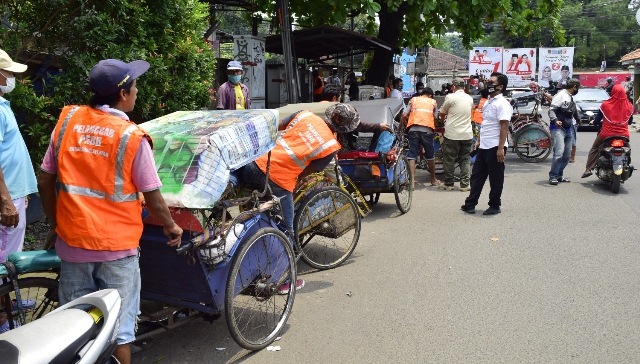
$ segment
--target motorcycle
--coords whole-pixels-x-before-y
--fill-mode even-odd
[[[605,138],[599,148],[599,157],[595,168],[595,172],[598,178],[606,182],[610,182],[611,186],[612,193],[618,193],[620,188],[620,184],[628,179],[632,175],[634,168],[631,164],[631,150],[628,138],[621,136],[613,136]]]
[[[27,324],[16,328],[0,335],[0,357],[3,363],[28,364],[49,363],[72,363],[76,364],[103,363],[119,363],[112,355],[116,347],[116,337],[120,323],[118,319],[121,303],[118,291],[114,289],[106,289],[83,296],[60,307],[43,317]]]

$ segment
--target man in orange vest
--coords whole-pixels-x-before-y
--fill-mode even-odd
[[[341,147],[334,134],[351,132],[360,124],[360,116],[351,104],[336,104],[328,107],[325,112],[325,118],[320,117],[309,111],[300,111],[280,120],[279,129],[284,131],[278,136],[275,148],[271,150],[269,181],[272,191],[276,196],[281,197],[284,218],[288,228],[293,232],[293,226],[294,214],[292,193],[298,179],[313,173],[321,171],[327,166]],[[241,168],[236,175],[241,181],[256,187],[263,187],[266,179],[267,155],[265,154],[252,163]]]
[[[421,145],[424,149],[424,156],[428,163],[428,166],[431,177],[431,186],[438,186],[441,182],[436,178],[433,140],[435,128],[435,120],[436,102],[433,98],[433,92],[431,88],[426,87],[421,95],[410,99],[408,111],[403,115],[402,120],[405,124],[408,131],[409,151],[407,155],[413,184],[415,183],[416,158],[418,157]]]
[[[294,231],[294,210],[293,191],[298,179],[325,169],[333,159],[341,147],[333,134],[338,133],[347,133],[352,131],[360,124],[360,116],[352,105],[346,104],[336,104],[328,107],[325,111],[325,118],[320,117],[309,111],[300,111],[280,120],[279,129],[284,131],[279,134],[275,147],[271,151],[269,170],[269,185],[274,195],[281,198],[280,202],[284,219],[291,237]],[[266,182],[266,176],[268,156],[265,154],[255,161],[244,166],[232,175],[231,183],[235,185],[240,181],[254,188],[263,188]],[[288,294],[291,284],[286,283],[277,288],[279,294]],[[296,283],[296,290],[304,287],[304,280],[298,279]]]
[[[486,88],[480,89],[481,98],[476,106],[475,105],[472,111],[471,122],[472,120],[473,134],[477,141],[478,140],[482,122],[483,115],[482,117],[483,108],[488,99],[489,94]],[[478,152],[473,145],[471,155],[473,156]]]
[[[104,288],[116,288],[123,299],[119,318],[120,324],[114,356],[123,364],[131,363],[130,343],[134,340],[140,300],[139,243],[143,227],[141,216],[142,208],[141,192],[150,213],[164,224],[163,233],[169,238],[168,246],[180,246],[182,230],[173,220],[159,189],[161,183],[155,170],[150,137],[124,114],[133,110],[137,96],[136,79],[148,70],[149,63],[141,60],[128,63],[112,59],[99,61],[90,71],[89,85],[94,94],[90,106],[68,106],[63,109],[41,166],[42,171],[38,180],[38,187],[45,212],[51,227],[46,243],[49,247],[54,243],[58,254],[62,260],[59,291],[60,305],[84,295]]]
[[[325,83],[321,76],[320,78],[319,72],[318,70],[314,70],[312,71],[313,83],[313,102],[317,102],[321,101],[324,88],[325,88]]]

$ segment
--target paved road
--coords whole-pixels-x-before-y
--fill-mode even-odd
[[[135,362],[144,363],[563,363],[630,363],[640,361],[640,250],[635,230],[640,214],[640,175],[633,176],[615,196],[597,178],[580,179],[587,153],[595,133],[579,132],[577,162],[568,166],[565,174],[572,182],[553,187],[547,183],[550,160],[537,164],[523,163],[512,153],[508,154],[502,214],[496,216],[468,215],[458,210],[467,194],[459,191],[441,191],[426,185],[428,173],[420,170],[412,208],[408,214],[399,216],[391,194],[382,196],[373,213],[363,221],[361,240],[352,258],[342,266],[331,271],[315,272],[299,267],[308,285],[297,294],[293,313],[278,344],[282,351],[250,353],[238,347],[230,337],[223,319],[210,323],[199,321],[146,341],[142,351],[134,355]],[[634,133],[633,150],[640,151],[639,134]],[[488,199],[486,190],[478,206],[482,211]]]

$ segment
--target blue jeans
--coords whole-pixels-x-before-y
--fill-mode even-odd
[[[119,318],[119,330],[117,336],[117,344],[122,345],[134,341],[140,302],[140,290],[141,286],[139,260],[137,254],[113,261],[89,263],[75,263],[62,261],[59,283],[59,294],[60,306],[90,293],[109,288],[117,289],[122,300]]]
[[[554,178],[558,179],[563,177],[563,171],[569,162],[573,141],[573,128],[566,130],[562,128],[557,128],[549,130],[553,138],[553,157],[551,167],[549,174],[550,179]]]
[[[253,188],[262,190],[265,186],[266,174],[253,162],[246,165],[234,173],[235,176],[231,178],[237,184],[239,179],[245,184]],[[294,208],[293,193],[282,188],[270,180],[269,185],[274,196],[281,198],[280,203],[281,204],[283,217],[291,235],[293,235],[294,231],[293,227],[294,217]],[[274,173],[272,169],[270,173]]]

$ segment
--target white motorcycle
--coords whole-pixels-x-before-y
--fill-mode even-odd
[[[0,356],[2,363],[13,364],[68,363],[80,364],[107,363],[119,363],[112,355],[116,347],[116,336],[118,332],[119,322],[118,318],[121,304],[121,300],[117,290],[113,289],[106,289],[83,296],[60,307],[43,317],[37,320],[16,328],[0,335]]]

